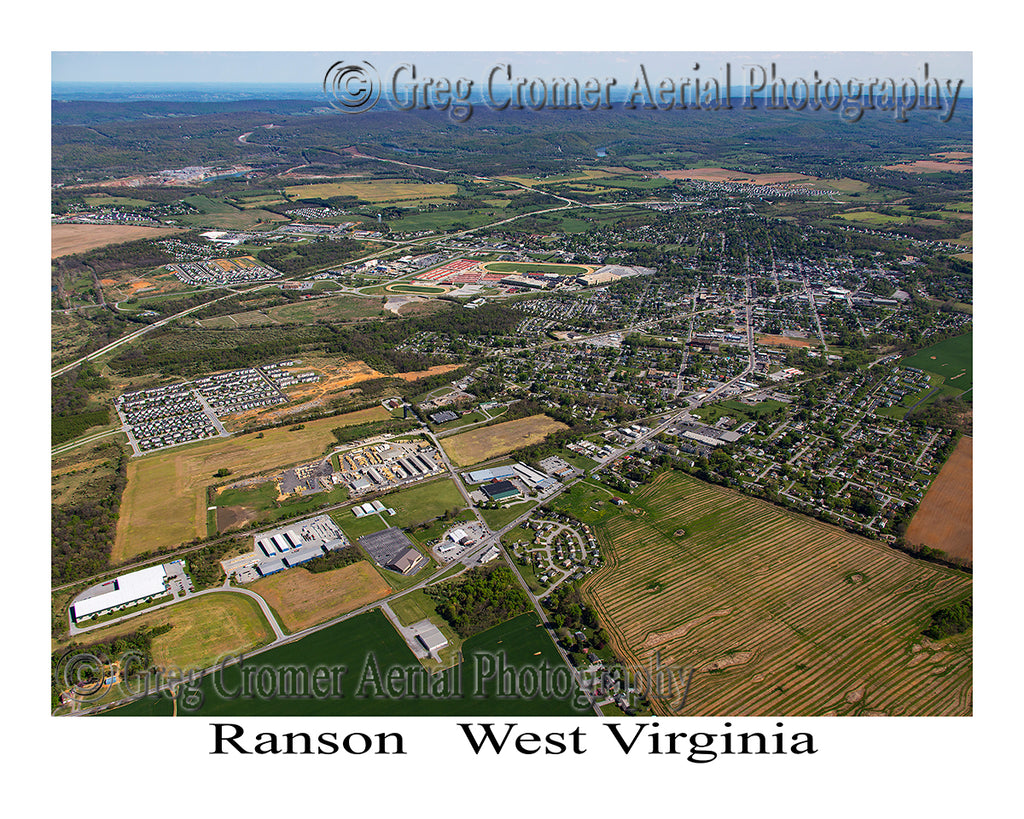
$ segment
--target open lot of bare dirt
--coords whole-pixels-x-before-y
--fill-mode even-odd
[[[925,545],[942,551],[950,557],[958,557],[973,562],[973,437],[963,437],[956,448],[928,490],[907,530],[906,541],[916,545]]]
[[[777,335],[761,335],[756,337],[757,343],[767,346],[809,347],[813,345],[806,339]]]

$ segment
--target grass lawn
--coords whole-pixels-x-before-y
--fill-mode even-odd
[[[331,516],[350,540],[354,541],[365,535],[388,528],[389,524],[387,515],[372,514],[357,518],[353,515],[350,509],[345,509],[332,512]]]
[[[428,543],[438,540],[445,531],[461,522],[469,522],[477,519],[470,509],[465,509],[450,520],[438,519],[425,529],[418,529],[408,533],[410,538],[426,549]]]
[[[191,598],[176,604],[76,638],[83,646],[136,631],[144,626],[152,628],[170,623],[173,628],[153,639],[153,663],[185,670],[197,670],[209,667],[228,654],[246,652],[272,641],[274,635],[257,603],[245,595],[225,591]]]
[[[440,619],[433,601],[424,591],[419,589],[407,593],[393,600],[388,604],[403,626],[409,626],[418,621],[435,618]]]
[[[481,509],[479,510],[490,528],[494,530],[498,530],[535,507],[537,505],[535,501],[527,501],[514,504],[510,506],[497,509]]]
[[[437,295],[443,294],[447,292],[445,288],[441,287],[426,286],[422,285],[400,284],[388,286],[387,290],[391,292],[402,293]]]
[[[417,525],[442,515],[447,511],[454,508],[462,509],[465,505],[464,499],[452,480],[445,478],[418,485],[392,493],[381,499],[385,505],[396,510],[395,516],[386,518],[391,525],[405,528]]]
[[[269,508],[278,495],[276,485],[272,480],[249,487],[229,487],[222,490],[215,496],[215,503],[219,506],[228,506],[243,505],[262,509]]]
[[[555,510],[564,512],[581,521],[590,525],[605,521],[619,514],[619,508],[610,502],[612,497],[619,497],[627,501],[632,501],[632,496],[622,492],[614,492],[592,480],[582,480],[553,500],[552,505]]]
[[[758,420],[769,415],[780,408],[785,409],[786,405],[781,402],[770,400],[763,401],[755,405],[750,405],[734,400],[724,400],[702,407],[693,413],[706,422],[712,424],[716,422],[722,417],[728,416],[741,423],[751,420]]]
[[[432,659],[426,659],[421,662],[428,669],[448,668],[456,663],[464,641],[451,627],[437,611],[433,599],[422,590],[414,590],[390,602],[389,606],[403,625],[408,626],[427,618],[442,632],[448,641],[448,645],[439,651],[440,664]]]
[[[578,276],[586,274],[591,269],[579,265],[539,263],[531,262],[490,262],[485,265],[485,269],[491,272],[498,273],[555,273],[570,276]]]

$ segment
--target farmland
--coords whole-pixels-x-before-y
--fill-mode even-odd
[[[224,467],[239,476],[263,472],[308,460],[322,454],[335,439],[331,430],[337,427],[358,424],[388,416],[381,407],[308,422],[301,431],[282,428],[266,430],[260,439],[253,433],[173,449],[131,461],[128,466],[127,483],[123,498],[111,560],[113,565],[149,551],[173,546],[196,537],[205,537],[207,532],[206,487],[214,483],[214,473]]]
[[[51,258],[55,259],[62,256],[79,253],[113,244],[143,239],[150,239],[180,232],[178,228],[160,228],[124,225],[62,224],[51,225]]]
[[[543,414],[539,414],[462,433],[443,439],[442,444],[451,459],[459,466],[466,466],[500,456],[519,448],[540,442],[552,432],[567,427]]]
[[[196,214],[187,214],[179,217],[180,221],[193,227],[213,227],[225,230],[245,230],[266,222],[286,221],[286,217],[270,211],[256,208],[240,209],[222,200],[196,194],[184,198],[183,201],[200,212]]]
[[[972,171],[972,165],[970,161],[951,161],[917,160],[913,162],[882,166],[885,169],[917,174],[952,172],[957,173]]]
[[[971,562],[973,558],[973,437],[964,437],[958,443],[956,448],[927,492],[907,530],[906,539],[909,543],[938,549],[950,557],[961,558]]]
[[[379,181],[344,181],[287,187],[284,192],[291,200],[315,198],[324,199],[334,197],[351,196],[370,203],[380,203],[450,197],[458,192],[458,188],[455,184]]]
[[[618,655],[636,669],[655,661],[695,669],[684,706],[678,688],[655,701],[657,712],[697,715],[960,715],[972,713],[971,638],[969,631],[935,644],[920,634],[933,612],[968,595],[972,582],[962,573],[925,563],[839,530],[676,473],[663,473],[631,498],[635,513],[601,519],[595,530],[611,561],[584,584],[584,593],[597,609]]]
[[[669,180],[689,179],[707,181],[742,183],[757,185],[769,185],[783,183],[813,181],[812,177],[797,173],[783,173],[759,174],[732,170],[719,167],[706,167],[702,168],[658,171],[659,175]]]
[[[326,696],[237,698],[229,699],[218,694],[216,675],[206,676],[201,683],[203,697],[197,711],[179,703],[178,716],[313,716],[336,715],[359,716],[505,715],[569,716],[589,713],[588,709],[572,702],[573,691],[567,696],[517,696],[519,679],[526,683],[539,675],[532,670],[545,666],[549,669],[565,666],[535,614],[528,613],[469,638],[463,646],[464,658],[462,665],[429,678],[394,628],[380,611],[371,611],[319,631],[293,643],[280,646],[245,660],[248,668],[345,668],[338,692]],[[114,716],[166,716],[171,714],[171,702],[165,696],[140,700],[108,713]],[[488,672],[500,660],[515,673],[509,688],[500,693]],[[392,685],[421,685],[426,678],[430,687],[420,696],[411,695],[409,689],[388,689],[388,672],[403,672]],[[235,691],[241,682],[237,666],[225,671],[221,690]]]
[[[262,596],[276,613],[287,631],[296,632],[346,613],[383,597],[391,590],[378,573],[364,560],[350,565],[324,572],[313,573],[301,568],[275,574],[257,581],[250,586],[251,590]]]

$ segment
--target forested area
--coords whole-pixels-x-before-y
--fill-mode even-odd
[[[108,456],[114,468],[96,470],[97,474],[84,482],[68,500],[51,508],[51,579],[54,584],[66,583],[108,569],[110,552],[113,545],[122,494],[125,489],[128,455],[120,445],[112,444],[97,453]]]
[[[529,610],[529,599],[510,568],[503,565],[489,567],[480,567],[468,570],[460,579],[426,587],[426,593],[435,599],[437,610],[460,636],[467,638]]]
[[[490,305],[471,311],[454,306],[430,315],[362,323],[357,327],[324,323],[315,325],[277,325],[271,328],[206,329],[186,326],[163,329],[111,359],[110,366],[118,374],[128,376],[157,372],[167,375],[187,375],[254,366],[267,361],[317,350],[326,354],[361,360],[385,373],[421,370],[442,362],[416,352],[395,349],[409,337],[419,332],[435,332],[458,337],[474,337],[509,332],[521,319],[520,315],[504,306]]]
[[[145,673],[153,666],[152,643],[153,639],[169,631],[173,627],[170,623],[152,628],[145,627],[133,632],[103,641],[84,644],[72,642],[64,650],[51,653],[51,710],[61,705],[60,695],[70,688],[78,692],[97,690],[106,666],[117,662],[124,679],[135,673]]]

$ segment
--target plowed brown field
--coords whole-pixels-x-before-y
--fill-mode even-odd
[[[595,532],[609,561],[583,584],[584,596],[593,603],[617,653],[633,670],[645,670],[657,663],[693,671],[684,702],[680,683],[652,701],[657,713],[708,716],[857,715],[965,715],[972,710],[972,632],[933,642],[921,636],[933,612],[969,594],[972,580],[964,573],[921,561],[845,531],[674,472],[666,472],[636,492],[631,502],[642,514],[618,515],[596,525]]]
[[[907,531],[906,540],[915,545],[925,545],[942,551],[949,556],[973,561],[973,437],[963,437],[956,448],[928,490]]]

